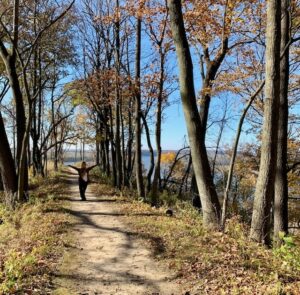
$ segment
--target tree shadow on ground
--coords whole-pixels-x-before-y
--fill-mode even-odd
[[[95,212],[77,211],[67,208],[60,208],[56,209],[45,209],[44,211],[45,213],[54,212],[61,212],[66,213],[77,218],[79,222],[72,223],[72,226],[77,225],[89,225],[99,230],[104,231],[114,231],[118,233],[122,234],[129,238],[132,237],[140,238],[149,240],[153,246],[153,255],[159,255],[163,254],[166,250],[163,239],[158,237],[155,237],[151,235],[146,233],[142,233],[130,230],[124,230],[117,227],[113,227],[101,226],[93,222],[89,216],[110,216],[115,217],[126,216],[126,214],[113,212],[109,213],[105,212]],[[134,216],[160,216],[157,214],[139,213]]]
[[[158,283],[164,280],[154,279],[156,280],[151,280],[145,276],[133,274],[128,270],[122,270],[114,271],[106,269],[106,264],[113,264],[119,262],[122,266],[122,259],[127,259],[130,252],[134,247],[133,242],[135,239],[140,238],[148,240],[153,245],[152,254],[155,255],[162,255],[166,250],[164,242],[161,238],[155,237],[148,234],[142,233],[116,226],[99,225],[93,221],[93,216],[99,215],[106,216],[111,216],[115,217],[124,216],[124,214],[101,212],[78,211],[67,208],[63,208],[55,210],[57,211],[61,210],[66,213],[76,218],[77,222],[72,223],[72,227],[77,226],[87,225],[97,230],[97,235],[101,235],[101,231],[107,231],[117,233],[123,236],[124,243],[121,244],[120,251],[118,252],[118,256],[108,258],[101,263],[93,262],[92,266],[95,270],[97,274],[104,274],[98,278],[89,277],[84,275],[77,274],[65,273],[56,274],[55,277],[65,280],[78,281],[89,283],[93,283],[92,282],[104,284],[104,285],[109,284],[119,283],[123,285],[126,284],[131,284],[144,285],[152,289],[154,293],[151,294],[159,294],[159,290]],[[105,274],[109,274],[111,279],[105,280]]]

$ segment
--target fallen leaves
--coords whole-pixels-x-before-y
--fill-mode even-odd
[[[289,281],[288,279],[292,274],[288,274],[282,267],[283,262],[276,258],[272,251],[248,240],[247,236],[248,228],[236,218],[228,221],[227,233],[209,233],[203,230],[201,216],[192,212],[187,206],[182,206],[176,209],[177,213],[174,218],[168,218],[163,214],[164,209],[155,209],[144,203],[133,201],[129,199],[126,203],[120,204],[121,212],[126,214],[126,219],[129,225],[135,229],[137,233],[144,237],[157,239],[164,244],[164,252],[156,256],[164,260],[170,269],[176,270],[179,282],[188,286],[191,294],[283,294],[300,294],[300,273],[295,271]],[[152,248],[153,243],[149,243]]]

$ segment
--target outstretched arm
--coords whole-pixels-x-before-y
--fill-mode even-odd
[[[77,171],[79,171],[79,168],[76,167],[71,165],[67,165]]]
[[[95,165],[88,167],[87,170],[89,171],[96,167],[97,165],[96,163]]]

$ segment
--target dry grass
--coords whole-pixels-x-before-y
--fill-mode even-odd
[[[58,259],[61,255],[61,250],[65,243],[65,237],[66,227],[69,222],[69,216],[63,212],[62,208],[64,204],[59,200],[59,196],[64,194],[65,185],[61,183],[59,175],[53,175],[49,178],[44,180],[40,179],[33,179],[32,186],[36,188],[31,191],[30,199],[28,203],[21,205],[13,211],[8,210],[2,205],[0,205],[0,218],[2,222],[0,226],[0,294],[47,294],[51,287],[51,274],[55,269]]]
[[[300,295],[300,251],[298,246],[282,249],[276,254],[271,250],[249,241],[247,234],[250,230],[235,217],[228,221],[226,233],[217,232],[213,233],[205,231],[202,225],[201,215],[187,204],[179,204],[174,217],[167,217],[164,213],[164,209],[157,210],[144,203],[132,201],[120,204],[122,212],[127,215],[126,219],[131,227],[142,235],[151,237],[149,241],[154,249],[160,249],[160,251],[153,251],[156,257],[165,261],[173,269],[177,271],[179,280],[183,283],[188,284],[191,294],[296,294]],[[160,245],[154,245],[154,241],[159,241]]]

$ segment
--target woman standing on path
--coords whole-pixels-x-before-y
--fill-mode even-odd
[[[77,171],[79,175],[79,188],[80,194],[82,201],[86,201],[85,192],[87,188],[89,181],[89,171],[96,167],[98,165],[94,165],[89,167],[88,168],[86,162],[82,162],[81,167],[82,168],[78,168],[74,166],[70,165],[67,165]]]

